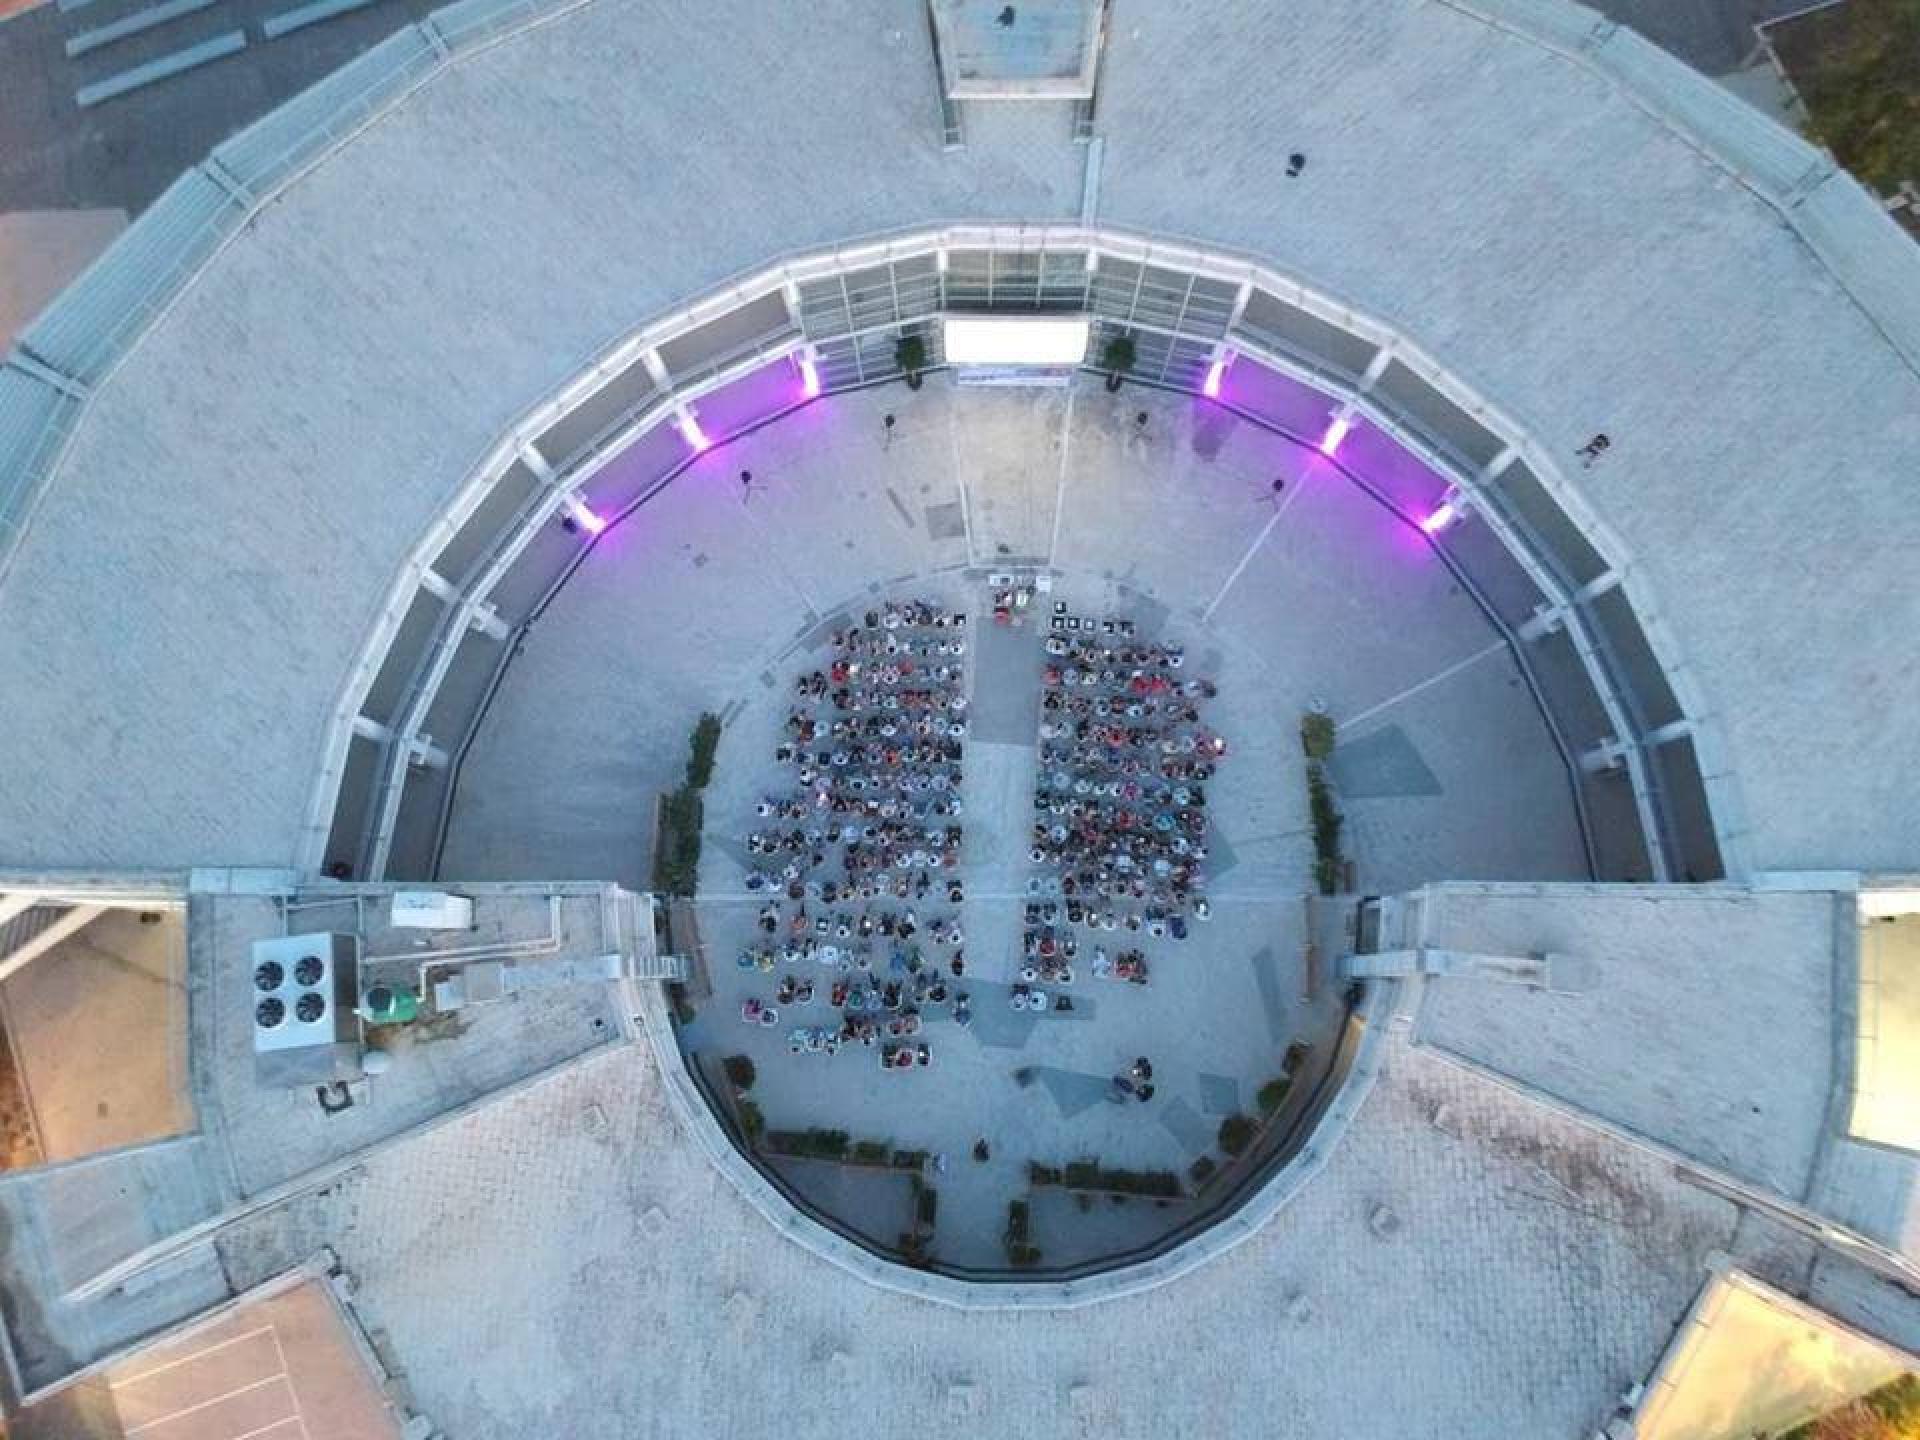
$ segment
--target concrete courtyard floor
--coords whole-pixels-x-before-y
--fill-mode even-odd
[[[939,1253],[961,1263],[995,1263],[1006,1208],[1029,1159],[1179,1170],[1210,1148],[1222,1115],[1247,1108],[1293,1038],[1325,1044],[1339,1001],[1331,986],[1304,1000],[1305,904],[1312,858],[1297,717],[1323,705],[1341,725],[1335,766],[1359,891],[1394,891],[1434,877],[1585,878],[1565,772],[1500,637],[1416,534],[1315,456],[1201,402],[1147,391],[966,389],[936,376],[917,394],[895,387],[833,398],[705,456],[611,530],[527,638],[466,761],[441,873],[461,878],[610,877],[645,887],[652,799],[679,782],[693,720],[709,708],[726,721],[707,804],[700,919],[715,996],[685,1038],[690,1049],[753,1055],[761,1076],[752,1096],[775,1129],[821,1125],[944,1154]],[[976,1020],[970,1033],[931,1021],[932,1068],[884,1074],[869,1051],[791,1055],[786,1030],[743,1027],[737,1001],[777,979],[734,968],[759,909],[742,884],[754,799],[787,786],[772,758],[792,679],[822,656],[836,617],[877,597],[924,598],[972,610],[978,657],[988,574],[1017,566],[1043,567],[1076,613],[1123,615],[1188,649],[1190,668],[1219,682],[1204,717],[1233,747],[1209,791],[1214,918],[1185,941],[1147,941],[1153,983],[1143,988],[1079,978],[1070,1015],[1013,1013],[1004,996],[1017,964],[1036,738],[1025,693],[1003,670],[973,675],[975,723],[964,762],[967,953]],[[1149,1105],[1105,1103],[1105,1080],[1139,1053],[1154,1059],[1158,1093]],[[823,994],[782,1021],[829,1023]],[[968,1158],[975,1138],[989,1140],[989,1164]]]
[[[1112,582],[1065,584],[1042,597],[1014,628],[994,627],[984,572],[968,570],[931,578],[885,599],[923,599],[969,613],[970,734],[963,763],[963,927],[972,1022],[963,1029],[943,1006],[924,1011],[933,1066],[895,1074],[881,1068],[877,1048],[794,1054],[788,1040],[794,1028],[839,1025],[826,994],[837,972],[804,963],[767,974],[732,964],[761,940],[755,920],[763,898],[742,888],[751,860],[737,837],[754,828],[753,801],[790,788],[791,777],[771,760],[788,710],[789,678],[821,664],[837,615],[801,636],[777,682],[733,713],[708,797],[700,914],[714,995],[682,1037],[690,1054],[750,1056],[760,1077],[752,1096],[774,1129],[824,1127],[933,1153],[946,1163],[927,1179],[941,1191],[937,1253],[947,1263],[998,1268],[1008,1200],[1027,1193],[1027,1165],[1093,1157],[1106,1166],[1185,1172],[1192,1161],[1212,1151],[1222,1118],[1255,1109],[1255,1096],[1295,1040],[1327,1053],[1342,1008],[1334,986],[1305,996],[1306,906],[1272,855],[1301,873],[1304,798],[1282,791],[1258,746],[1227,756],[1209,789],[1209,811],[1244,836],[1264,827],[1276,837],[1246,863],[1230,842],[1209,857],[1215,914],[1183,940],[1075,927],[1081,947],[1073,985],[1043,989],[1071,998],[1072,1010],[1037,1013],[1012,1008],[1030,878],[1038,875],[1026,852],[1034,786],[1042,635],[1052,601],[1064,600],[1076,614],[1142,617],[1141,638],[1178,644],[1190,639],[1152,601],[1135,608]],[[895,1185],[849,1186],[817,1164],[787,1167],[800,1190],[854,1211],[846,1217],[868,1233],[894,1237]],[[772,1004],[776,982],[787,972],[817,983],[812,1003],[784,1007],[778,1027],[741,1023],[741,1003],[750,997]],[[1184,1207],[1131,1207],[1127,1225],[1101,1224],[1101,1241],[1131,1248],[1184,1217]],[[1141,986],[1091,976],[1093,949],[1145,951],[1151,983]],[[1142,1054],[1154,1061],[1156,1094],[1148,1103],[1110,1101],[1111,1078]],[[1186,672],[1232,684],[1216,646],[1191,646]],[[1217,728],[1251,715],[1222,696],[1202,706],[1202,721]],[[952,907],[923,901],[914,907],[924,924]],[[1079,1247],[1062,1234],[1048,1250],[1061,1259]],[[970,1158],[976,1139],[988,1142],[988,1161]]]

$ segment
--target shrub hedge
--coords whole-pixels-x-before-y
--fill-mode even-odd
[[[711,778],[715,755],[721,732],[721,720],[711,712],[702,712],[689,741],[690,755],[686,773],[687,787],[697,790],[704,788]]]

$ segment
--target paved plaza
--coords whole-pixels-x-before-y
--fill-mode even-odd
[[[1358,890],[1386,892],[1431,874],[1578,879],[1585,871],[1564,768],[1498,634],[1409,527],[1307,450],[1189,400],[1137,388],[961,392],[937,378],[917,393],[894,389],[838,397],[701,459],[607,534],[525,641],[466,762],[442,871],[454,875],[609,874],[647,883],[653,799],[680,782],[692,721],[705,709],[725,719],[706,811],[699,914],[711,995],[683,1040],[708,1065],[737,1052],[756,1062],[754,1101],[771,1129],[827,1128],[943,1157],[940,1256],[959,1265],[997,1265],[1008,1200],[1025,1193],[1027,1166],[1093,1158],[1108,1166],[1188,1173],[1229,1115],[1252,1112],[1291,1044],[1325,1060],[1342,1010],[1340,986],[1306,974],[1313,854],[1298,726],[1303,710],[1324,707],[1340,727],[1335,763]],[[833,635],[885,603],[917,600],[969,617],[961,906],[937,892],[917,905],[923,926],[951,912],[963,928],[970,1024],[954,1024],[951,1003],[927,1007],[928,1067],[888,1073],[873,1049],[793,1054],[793,1031],[839,1028],[831,968],[740,969],[737,959],[761,946],[766,893],[748,888],[758,801],[793,784],[779,762],[797,678],[829,664]],[[1030,858],[1045,639],[1056,603],[1078,616],[1128,618],[1142,640],[1175,645],[1216,688],[1203,717],[1230,745],[1208,790],[1208,918],[1184,938],[1083,930],[1071,1011],[1015,1011],[1026,906],[1042,871]],[[859,1220],[897,1207],[892,1187],[847,1184],[830,1166],[794,1164],[789,1178]],[[1046,577],[1017,628],[992,622],[997,574]],[[1086,1244],[1128,1246],[1186,1212],[1134,1209],[1130,1225],[1094,1227]],[[1092,978],[1094,947],[1146,955],[1147,986]],[[1155,1069],[1150,1103],[1110,1101],[1113,1077],[1144,1055]],[[788,974],[815,981],[811,1003],[776,1005],[777,983]],[[777,1024],[742,1024],[745,1002],[775,1004]]]

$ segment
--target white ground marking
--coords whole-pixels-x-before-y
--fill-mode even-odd
[[[303,1440],[309,1440],[309,1432],[304,1420],[304,1412],[286,1360],[284,1348],[278,1336],[277,1329],[273,1329],[273,1337],[282,1372],[287,1382],[288,1391],[294,1406],[294,1418],[299,1424],[299,1432]]]
[[[1056,488],[1056,504],[1046,561],[1050,567],[1058,554],[1058,542],[1064,510],[1064,492],[1067,479],[1073,429],[1073,414],[1079,386],[1071,386],[1068,390],[1068,399],[1063,422],[1061,455]]]
[[[125,1431],[128,1438],[191,1414],[211,1408],[237,1396],[258,1390],[266,1386],[287,1381],[285,1373],[278,1373],[233,1389],[218,1395],[144,1422]],[[292,1399],[290,1382],[288,1398]],[[288,1419],[299,1419],[297,1413]]]
[[[1272,514],[1201,615],[1203,624],[1209,620],[1232,586],[1240,576],[1293,501],[1304,490],[1304,477],[1286,492]]]
[[[953,471],[959,493],[968,566],[974,564],[974,542],[971,521],[971,502],[966,483],[965,471],[961,461],[961,446],[957,427],[953,423],[950,414],[948,427],[950,444],[953,454]]]
[[[121,1389],[141,1382],[151,1377],[171,1370],[223,1349],[263,1334],[274,1334],[274,1327],[270,1323],[195,1350],[178,1358],[111,1382],[114,1389]]]
[[[1458,661],[1433,675],[1370,707],[1338,722],[1341,727],[1350,727],[1361,723],[1414,695],[1441,682],[1490,655],[1506,649],[1506,641],[1500,639]]]

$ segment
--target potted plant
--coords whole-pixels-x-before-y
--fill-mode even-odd
[[[1110,336],[1105,343],[1102,354],[1102,367],[1107,371],[1106,388],[1111,392],[1117,392],[1121,387],[1125,375],[1131,371],[1135,363],[1137,354],[1136,343],[1130,334],[1122,332]]]
[[[904,372],[906,382],[910,389],[920,389],[923,379],[922,373],[927,363],[927,348],[924,336],[917,334],[904,334],[897,340],[895,350],[895,361],[897,368]]]

